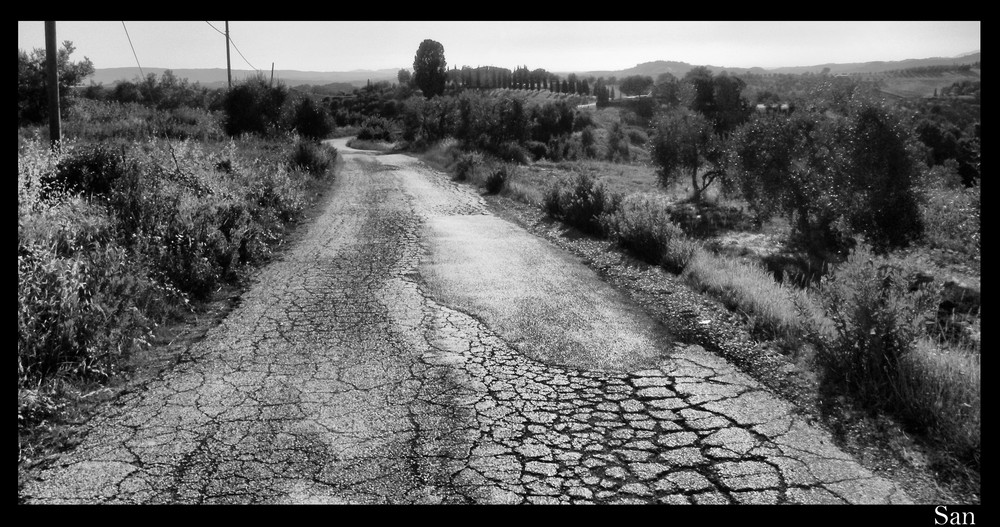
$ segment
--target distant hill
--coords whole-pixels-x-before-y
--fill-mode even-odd
[[[819,73],[828,67],[830,75],[861,73],[878,73],[911,68],[933,66],[973,64],[980,61],[981,53],[979,50],[955,57],[940,57],[920,59],[910,59],[899,61],[885,61],[858,63],[830,64],[773,68],[768,69],[757,67],[746,68],[704,65],[715,74],[724,71],[732,73],[779,74],[788,74]],[[679,78],[683,77],[687,72],[697,66],[689,63],[672,61],[654,61],[640,64],[628,69],[613,71],[597,71],[575,72],[578,76],[611,77],[621,78],[634,75],[650,76],[655,80],[661,73],[670,73]],[[568,73],[558,73],[564,75]]]
[[[348,84],[355,87],[364,87],[368,81],[375,82],[384,81],[397,82],[399,69],[385,70],[357,70],[345,72],[322,72],[287,70],[274,70],[274,79],[282,81],[287,86],[311,85],[318,86],[333,84]],[[121,81],[131,81],[151,73],[161,77],[166,68],[143,68],[141,73],[138,67],[127,67],[123,68],[96,68],[94,75],[85,80],[86,83],[92,82],[109,86]],[[207,88],[225,87],[228,82],[226,69],[222,68],[212,69],[171,69],[172,73],[179,79],[188,79],[192,84],[196,82]],[[232,70],[232,78],[234,82],[258,73],[252,70]],[[262,74],[267,78],[271,78],[271,72],[267,71]]]
[[[941,57],[887,61],[786,67],[765,69],[759,67],[739,68],[709,65],[704,65],[715,74],[726,70],[731,73],[788,74],[819,73],[828,68],[831,75],[844,74],[877,73],[919,67],[970,64],[980,61],[981,51],[976,51],[955,57]],[[369,82],[397,82],[399,70],[408,68],[375,70],[358,70],[343,72],[325,72],[286,70],[274,70],[274,78],[290,86],[311,85],[316,86],[348,84],[355,87],[363,87]],[[649,76],[655,79],[662,73],[670,73],[679,78],[696,66],[685,62],[669,61],[654,61],[640,64],[628,69],[613,71],[588,71],[552,72],[563,76],[573,73],[582,77],[615,77],[619,79],[633,75]],[[227,74],[225,69],[172,69],[176,77],[199,83],[207,88],[224,87],[227,83]],[[141,76],[139,68],[134,67],[121,68],[101,68],[85,81],[108,85],[121,81],[131,81]],[[232,70],[232,76],[234,81],[256,74],[251,70]],[[162,75],[166,68],[143,68],[143,73]],[[270,78],[270,71],[264,71],[264,76]]]

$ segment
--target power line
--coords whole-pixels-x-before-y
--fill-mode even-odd
[[[207,24],[219,33],[225,36],[225,33],[222,31],[216,28],[210,22],[206,21],[206,25]]]
[[[136,60],[138,66],[140,70],[140,74],[145,78],[142,68],[140,63],[129,35],[124,21],[122,21],[122,24],[134,56]]]
[[[210,23],[211,22],[206,21],[207,24],[221,34],[225,36],[229,39],[229,43],[233,46],[247,64],[253,69],[259,72],[260,70],[252,65],[243,55],[242,53],[236,45],[231,36],[225,35],[227,34],[221,31]]]

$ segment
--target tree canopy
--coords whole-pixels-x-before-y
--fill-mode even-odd
[[[443,44],[430,39],[426,39],[419,46],[414,60],[412,78],[414,83],[423,93],[425,97],[429,99],[437,95],[443,95],[446,83],[447,73]]]
[[[37,47],[29,53],[18,49],[18,123],[41,123],[48,117],[46,61],[46,50]],[[94,66],[86,56],[81,62],[70,62],[69,58],[75,49],[71,41],[64,41],[62,49],[58,50],[57,59],[57,66],[59,81],[60,108],[67,108],[69,88],[82,83],[84,79],[94,73]]]

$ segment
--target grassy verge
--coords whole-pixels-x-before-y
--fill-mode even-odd
[[[115,125],[110,117],[124,111],[140,113],[153,110],[112,108],[74,114],[66,129],[79,131],[54,150],[36,135],[18,135],[18,447],[19,473],[71,442],[70,429],[128,378],[134,358],[149,350],[160,329],[196,310],[222,288],[239,286],[255,268],[268,261],[286,233],[301,216],[312,195],[331,178],[337,152],[331,148],[290,136],[273,139],[218,139],[215,120],[193,121],[156,113],[153,121],[178,127],[174,132],[151,134],[148,120],[138,118]]]

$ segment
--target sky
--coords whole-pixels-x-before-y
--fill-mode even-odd
[[[232,69],[285,70],[338,72],[356,70],[411,69],[420,42],[428,38],[443,45],[447,67],[484,66],[541,68],[553,72],[621,70],[657,60],[735,68],[768,68],[953,56],[981,50],[981,21],[448,21],[229,21]],[[71,41],[76,48],[70,60],[90,59],[96,68],[133,67],[178,69],[226,67],[225,21],[56,21],[56,41]],[[18,50],[45,48],[43,21],[18,21]]]

